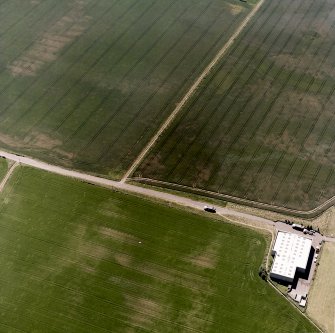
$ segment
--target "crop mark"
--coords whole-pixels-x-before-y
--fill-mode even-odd
[[[125,182],[128,178],[134,171],[142,161],[149,151],[153,146],[161,135],[170,125],[177,115],[192,96],[199,86],[204,79],[211,71],[214,68],[241,33],[249,22],[259,10],[264,2],[264,0],[260,0],[257,4],[253,9],[243,21],[239,27],[220,50],[215,57],[211,62],[205,69],[193,84],[181,101],[177,105],[177,106],[174,110],[169,116],[139,155],[131,166],[122,178],[121,182]]]
[[[45,63],[55,61],[60,50],[62,49],[74,39],[81,35],[85,31],[90,18],[90,17],[84,15],[84,6],[82,0],[75,0],[73,4],[73,8],[64,16],[55,23],[42,35],[40,39],[36,41],[26,53],[12,63],[8,67],[13,76],[31,76],[36,74],[36,73]]]

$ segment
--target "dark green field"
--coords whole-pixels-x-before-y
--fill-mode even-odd
[[[8,169],[8,165],[6,160],[4,159],[0,159],[0,183],[1,181],[5,175]]]
[[[223,59],[213,74],[205,81],[200,89],[139,169],[136,175],[249,199],[276,205],[305,210],[313,208],[335,195],[335,69],[335,29],[334,20],[335,4],[333,0],[266,0],[258,14]]]
[[[32,332],[36,333],[55,332],[160,332],[234,332],[268,332],[293,333],[316,332],[304,318],[257,275],[265,254],[266,242],[263,236],[253,231],[200,216],[127,195],[96,187],[36,170],[20,167],[15,171],[0,198],[0,290],[0,332]]]
[[[121,176],[162,122],[171,112],[177,102],[222,46],[250,10],[251,5],[233,0],[40,0],[1,0],[0,5],[0,29],[1,47],[0,70],[0,143],[2,147],[35,156],[47,161],[94,172],[107,174],[114,179]]]

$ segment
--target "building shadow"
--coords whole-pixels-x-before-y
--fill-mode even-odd
[[[310,252],[306,268],[305,270],[297,269],[294,279],[292,283],[292,289],[296,289],[298,282],[299,279],[306,280],[306,281],[308,280],[312,265],[315,252],[315,250],[313,246],[312,245]]]
[[[291,289],[296,289],[299,279],[308,280],[312,265],[315,252],[315,250],[313,246],[312,245],[309,255],[306,268],[305,270],[299,269],[300,268],[297,269],[294,277],[293,282],[290,282],[279,279],[272,277],[271,280],[281,285],[286,286],[286,287],[291,286]]]

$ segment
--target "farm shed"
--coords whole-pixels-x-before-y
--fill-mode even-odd
[[[295,275],[297,271],[304,273],[306,269],[311,249],[312,244],[312,240],[301,236],[296,234],[284,232],[278,232],[275,244],[272,251],[272,255],[274,256],[274,259],[270,274],[270,277],[279,280],[291,283],[293,282]]]

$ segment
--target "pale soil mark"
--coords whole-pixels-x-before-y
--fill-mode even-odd
[[[244,9],[245,8],[240,5],[230,4],[229,6],[231,10],[232,15],[237,15],[241,13]]]
[[[81,35],[86,29],[87,24],[90,19],[89,17],[84,15],[84,2],[77,0],[75,0],[72,7],[67,14],[51,25],[47,30],[39,39],[35,41],[31,47],[20,57],[11,63],[8,68],[13,76],[33,76],[46,63],[56,60],[59,52],[63,48],[77,37]]]
[[[135,160],[123,177],[121,181],[123,183],[129,178],[142,161],[146,155],[156,142],[162,134],[169,126],[195,92],[205,78],[217,64],[222,58],[238,37],[250,21],[256,14],[261,7],[265,0],[260,0],[258,3],[242,22],[241,24],[234,33],[219,51],[214,58],[204,70],[196,80],[173,111],[161,126],[159,129],[144,148]]]
[[[195,252],[197,253],[192,254],[186,258],[186,261],[190,261],[193,264],[201,268],[214,269],[217,267],[219,258],[220,242],[219,238],[215,240],[205,248],[200,251]]]
[[[102,227],[98,229],[101,235],[107,238],[110,238],[120,242],[125,243],[135,244],[139,243],[140,239],[132,235],[113,229],[106,227]]]
[[[129,317],[130,321],[134,326],[141,327],[144,329],[149,329],[153,323],[157,320],[163,315],[162,306],[158,303],[150,299],[146,298],[135,297],[130,295],[126,295],[125,298],[126,303],[131,313]]]

